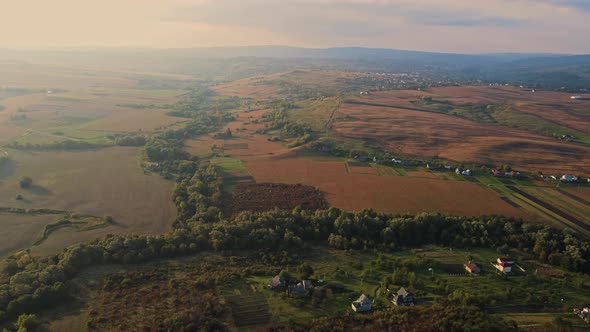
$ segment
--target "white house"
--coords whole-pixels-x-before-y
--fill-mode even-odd
[[[511,273],[512,271],[512,267],[515,263],[515,260],[511,258],[505,257],[501,257],[503,258],[497,258],[497,260],[495,266],[498,270],[505,274]]]
[[[577,176],[569,175],[565,174],[567,175],[563,175],[560,179],[560,181],[565,182],[576,182],[578,181],[578,177]]]

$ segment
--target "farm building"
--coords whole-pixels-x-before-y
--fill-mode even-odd
[[[472,174],[471,170],[467,169],[468,170],[461,170],[458,168],[456,168],[455,173],[458,175],[463,175],[470,176]]]
[[[284,288],[285,286],[285,280],[278,275],[272,278],[268,287],[272,290],[280,290]]]
[[[515,263],[515,260],[511,258],[506,257],[502,257],[497,259],[495,266],[500,272],[507,274],[512,272],[512,267]]]
[[[579,317],[587,322],[590,322],[590,307],[586,307],[581,310],[577,309],[574,309],[574,313]]]
[[[560,179],[561,182],[576,182],[578,181],[578,177],[577,176],[569,175],[565,174],[567,175],[563,175]]]
[[[364,294],[362,294],[356,301],[352,302],[352,307],[353,311],[358,312],[367,312],[371,310],[371,303],[369,298]]]
[[[477,264],[471,261],[470,261],[464,264],[464,266],[465,270],[469,273],[470,273],[474,275],[479,275],[479,274],[481,271]]]
[[[492,172],[493,175],[499,177],[514,177],[517,173],[514,171],[513,170],[509,171],[501,171],[497,169],[493,169]]]
[[[576,95],[578,96],[571,96],[570,98],[575,100],[582,99],[582,96]]]
[[[394,297],[392,302],[396,305],[399,306],[403,305],[405,306],[414,305],[414,297],[413,293],[409,292],[403,287],[401,287],[398,291],[397,295],[395,296]]]
[[[304,284],[300,282],[296,285],[289,286],[288,288],[288,292],[289,296],[299,297],[305,295],[305,288]]]

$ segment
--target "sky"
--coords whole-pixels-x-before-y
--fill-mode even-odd
[[[322,48],[327,47],[356,46],[443,52],[468,53],[538,52],[549,53],[590,53],[590,0],[0,0],[0,48],[97,47],[191,48],[196,47],[264,45],[281,45]]]

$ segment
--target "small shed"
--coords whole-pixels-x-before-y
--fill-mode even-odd
[[[289,286],[288,291],[289,296],[298,297],[304,296],[305,294],[305,289],[304,284],[300,282],[296,285]]]
[[[269,287],[272,290],[277,290],[284,289],[285,285],[285,280],[278,275],[274,277],[273,277],[270,282]]]
[[[479,275],[479,274],[481,271],[477,264],[471,261],[470,261],[464,264],[464,266],[466,271],[474,275]]]
[[[369,298],[364,294],[362,294],[357,300],[352,302],[352,307],[353,311],[358,312],[367,312],[371,310],[371,303]]]
[[[413,293],[408,291],[403,287],[402,287],[398,290],[397,295],[394,296],[394,297],[392,302],[396,305],[401,306],[407,306],[414,305],[414,297]]]

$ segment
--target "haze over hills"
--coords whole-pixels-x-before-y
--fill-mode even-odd
[[[590,55],[547,54],[529,53],[466,54],[440,53],[374,48],[351,47],[329,48],[303,48],[283,46],[253,46],[249,47],[231,47],[168,49],[117,49],[113,48],[95,49],[0,50],[0,61],[58,65],[70,65],[117,68],[147,71],[155,71],[196,75],[202,78],[233,79],[259,74],[278,72],[295,67],[318,68],[329,68],[341,70],[380,71],[387,72],[428,72],[433,75],[443,77],[451,75],[469,80],[480,80],[484,82],[500,82],[529,85],[555,89],[562,88],[573,91],[586,91],[590,85]]]

